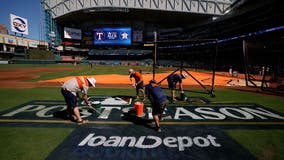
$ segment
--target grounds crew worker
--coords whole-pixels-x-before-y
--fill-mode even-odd
[[[145,99],[144,86],[143,78],[141,72],[136,72],[132,69],[129,69],[130,80],[132,83],[132,78],[136,79],[135,80],[135,84],[134,82],[133,87],[137,88],[136,89],[136,99],[140,98],[139,97],[139,92],[141,92],[143,96],[143,100]]]
[[[96,80],[93,78],[91,77],[79,76],[70,79],[65,82],[62,86],[61,92],[64,98],[67,105],[67,118],[68,116],[71,120],[73,114],[74,114],[76,118],[77,124],[83,124],[87,122],[87,120],[84,120],[81,118],[79,110],[78,105],[77,97],[79,97],[79,93],[82,92],[82,98],[88,106],[90,109],[91,107],[91,103],[88,101],[87,92],[90,86],[96,87],[95,86]]]
[[[181,92],[181,93],[183,92],[182,79],[185,79],[188,75],[185,73],[181,74],[173,74],[169,76],[168,76],[167,80],[168,84],[168,88],[171,89],[171,94],[173,102],[174,101],[176,101],[175,94],[176,84],[179,83],[179,89]]]
[[[161,88],[157,85],[155,80],[151,80],[148,85],[146,85],[145,89],[147,96],[151,103],[152,109],[152,113],[156,127],[156,131],[161,133],[160,124],[159,122],[162,120],[162,115],[166,106],[167,102],[167,98],[165,94]]]

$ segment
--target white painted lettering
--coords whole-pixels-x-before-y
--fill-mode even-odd
[[[254,115],[262,119],[269,119],[267,117],[272,117],[273,118],[280,119],[284,119],[284,117],[279,115],[266,110],[262,108],[255,108],[257,109],[243,107],[240,109],[242,109],[252,114],[253,115]],[[268,116],[266,117],[264,117],[264,116]],[[261,115],[265,115],[263,116]]]
[[[178,146],[176,142],[177,142],[177,139],[174,137],[166,137],[163,142],[165,146],[172,148],[177,147]]]
[[[134,137],[123,137],[120,143],[119,142],[119,147],[121,147],[125,146],[126,142],[129,141],[130,141],[128,145],[130,147],[134,147],[136,142],[136,138]]]
[[[177,137],[179,151],[184,151],[185,149],[183,148],[187,147],[191,147],[193,143],[191,138],[189,137]]]
[[[2,116],[6,117],[10,117],[15,116],[15,115],[20,113],[23,112],[33,112],[38,111],[46,107],[45,105],[29,105],[22,107],[16,110],[6,114],[2,115]]]
[[[203,119],[203,118],[189,111],[182,107],[177,107],[176,110],[175,114],[174,119],[179,120],[181,116],[185,116],[192,117],[194,119]]]
[[[83,145],[87,144],[87,142],[96,134],[91,133],[93,134],[90,134],[83,140],[77,145],[79,146],[85,146]]]
[[[216,137],[211,136],[213,135],[208,135],[207,138],[213,146],[217,147],[221,147],[221,144],[218,144],[216,141]]]
[[[152,110],[152,108],[150,107],[145,108],[147,109],[148,115],[148,119],[153,119]]]
[[[200,108],[196,108],[195,111],[199,113],[203,113],[202,114],[201,116],[206,119],[217,120],[222,120],[226,118],[226,116],[220,113],[216,112],[213,108],[205,107],[198,107]],[[212,116],[207,116],[210,115]]]
[[[225,107],[226,108],[221,108],[219,111],[224,114],[230,117],[232,117],[238,119],[243,119],[247,120],[255,118],[250,114],[242,110],[237,108],[233,108]],[[238,115],[231,113],[232,111],[236,113],[236,112],[240,114]],[[244,116],[241,116],[242,115]]]
[[[97,136],[92,138],[88,141],[88,145],[94,147],[99,146],[103,144],[104,144],[105,140],[106,142],[106,137],[104,136]]]
[[[108,147],[110,147],[108,146],[114,147],[118,146],[121,140],[121,137],[116,136],[112,136],[108,139],[110,140],[108,140],[102,145]]]
[[[38,111],[36,114],[38,117],[46,118],[51,117],[53,117],[53,112],[49,112],[52,110],[56,109],[56,111],[62,111],[66,109],[68,107],[64,106],[58,106],[60,105],[56,106],[48,107]]]
[[[201,148],[206,147],[221,147],[221,144],[217,143],[217,138],[211,135],[207,135],[206,137],[199,136],[193,137],[186,136],[172,137],[166,137],[162,140],[160,137],[154,136],[140,136],[139,138],[133,137],[129,137],[111,136],[108,138],[104,136],[95,136],[95,133],[91,133],[78,144],[78,146],[83,146],[87,145],[91,147],[103,146],[106,147],[126,147],[124,146],[139,148],[143,149],[156,148],[163,144],[165,147],[176,148],[180,151],[184,151],[186,148],[191,147],[194,145]]]
[[[210,143],[206,138],[202,137],[197,137],[193,138],[193,141],[197,146],[202,147],[207,147],[211,144]]]
[[[116,109],[121,110],[121,107],[100,107],[104,110],[103,111],[98,118],[101,119],[108,119],[109,116],[112,110],[112,109]]]
[[[83,110],[79,113],[81,113],[81,117],[84,118],[88,117],[92,115],[92,113],[88,112],[88,109],[81,109]]]
[[[161,138],[154,136],[147,136],[147,140],[148,139],[156,141],[152,144],[148,144],[146,145],[142,143],[145,141],[145,136],[141,136],[138,140],[135,146],[135,147],[140,148],[155,148],[159,146],[162,142]]]

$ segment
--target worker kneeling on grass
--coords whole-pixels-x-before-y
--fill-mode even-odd
[[[152,109],[152,113],[156,127],[156,130],[161,133],[160,124],[159,122],[162,120],[162,115],[166,106],[167,102],[167,98],[165,94],[162,89],[158,86],[155,80],[151,80],[147,86],[146,84],[146,88],[145,88],[147,96],[151,103]]]
[[[172,101],[177,101],[175,94],[175,91],[177,83],[179,84],[179,89],[182,94],[183,92],[183,88],[182,81],[184,78],[185,80],[188,75],[185,73],[183,74],[171,74],[171,75],[167,77],[168,86],[169,90],[170,88],[171,90]]]
[[[81,92],[82,94],[82,98],[88,106],[89,108],[93,108],[91,107],[91,103],[88,100],[87,93],[88,89],[92,86],[95,87],[96,80],[95,79],[91,77],[79,76],[80,77],[75,77],[68,80],[62,85],[61,92],[64,98],[67,105],[67,117],[71,120],[73,121],[73,114],[74,114],[78,125],[79,124],[83,124],[87,122],[87,120],[84,120],[81,118],[78,106],[78,102],[77,97],[79,97],[79,93]]]

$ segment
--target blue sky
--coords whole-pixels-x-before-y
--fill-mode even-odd
[[[9,34],[15,35],[11,32],[10,19],[10,14],[13,14],[27,19],[28,20],[29,34],[23,36],[25,37],[38,40],[40,39],[43,40],[43,33],[42,29],[38,29],[41,27],[39,26],[43,26],[43,14],[41,11],[41,6],[40,1],[42,0],[0,0],[0,23],[5,25],[7,27]],[[41,33],[38,32],[42,31],[41,32]]]

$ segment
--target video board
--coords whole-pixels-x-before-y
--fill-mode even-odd
[[[106,27],[102,28],[95,28],[94,31],[94,45],[131,45],[131,36],[132,38],[131,32],[131,28],[129,27]]]

